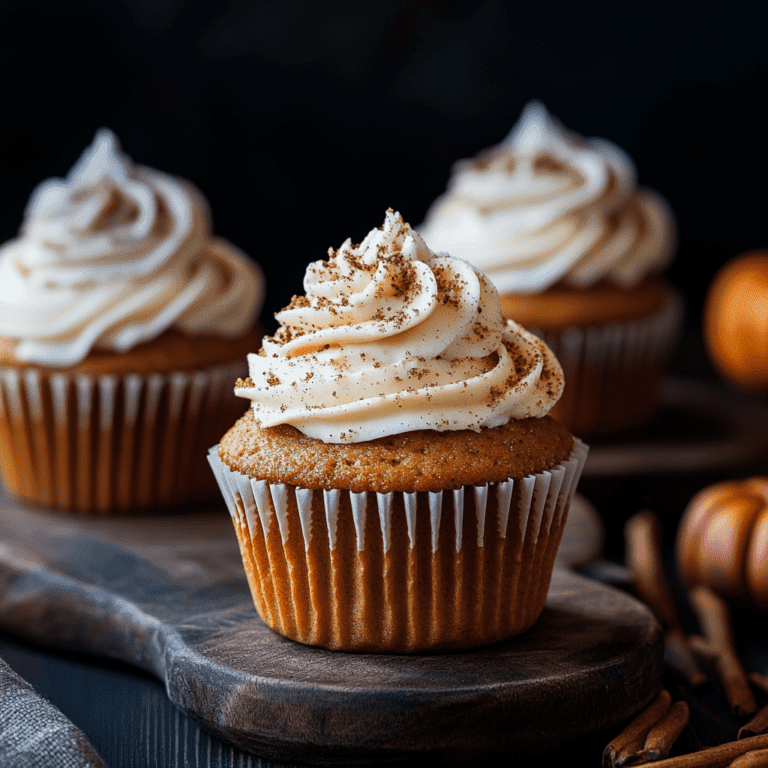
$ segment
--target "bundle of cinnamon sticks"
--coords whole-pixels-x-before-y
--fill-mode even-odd
[[[689,721],[689,707],[685,701],[674,702],[666,689],[605,748],[603,755],[603,768],[619,768],[653,762],[655,768],[768,768],[768,706],[759,709],[751,686],[768,696],[768,676],[755,672],[747,675],[739,658],[729,611],[725,601],[707,587],[693,586],[688,596],[701,628],[702,635],[687,635],[678,614],[670,581],[663,562],[660,525],[656,515],[646,511],[633,516],[625,525],[626,559],[637,595],[650,607],[665,629],[665,661],[694,690],[703,685],[708,678],[701,665],[713,671],[724,690],[731,712],[738,717],[754,716],[738,732],[736,740],[688,754],[668,757],[675,742]]]

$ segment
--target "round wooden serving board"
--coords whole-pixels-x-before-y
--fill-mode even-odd
[[[80,518],[24,508],[0,494],[0,629],[48,645],[87,651],[132,663],[159,676],[173,702],[220,736],[263,757],[327,765],[393,764],[415,758],[473,760],[496,755],[536,754],[574,737],[607,729],[630,717],[650,700],[660,688],[662,643],[659,627],[647,609],[629,595],[556,567],[545,611],[533,629],[511,641],[473,652],[419,656],[344,654],[305,647],[276,635],[263,624],[253,609],[229,516],[221,506],[190,513],[111,519]]]
[[[657,412],[641,426],[603,435],[591,435],[586,437],[590,450],[584,470],[583,477],[615,477],[676,472],[680,473],[727,469],[747,465],[766,456],[766,433],[768,429],[768,407],[764,398],[738,391],[721,384],[694,379],[672,377],[665,380],[661,393],[661,401]]]

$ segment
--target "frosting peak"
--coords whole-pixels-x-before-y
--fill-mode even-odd
[[[646,275],[661,271],[671,258],[675,239],[674,219],[665,201],[654,192],[637,186],[635,167],[627,153],[604,139],[585,139],[565,129],[539,102],[530,102],[505,140],[471,160],[460,161],[454,166],[448,190],[431,208],[420,231],[435,249],[447,250],[483,269],[503,293],[538,293],[560,281],[577,288],[605,280],[629,288],[639,283]]]
[[[347,239],[337,251],[330,250],[328,260],[310,263],[304,279],[305,296],[297,297],[275,317],[282,324],[273,338],[265,337],[261,352],[249,355],[249,380],[237,382],[236,395],[250,399],[257,420],[263,428],[289,423],[305,434],[327,442],[352,443],[419,429],[452,430],[498,426],[512,419],[545,415],[560,395],[563,380],[560,366],[545,344],[516,324],[502,320],[496,291],[484,275],[468,263],[444,254],[436,255],[398,214],[389,210],[382,228],[372,230],[359,246]]]
[[[117,138],[112,132],[102,128],[65,179],[48,179],[35,190],[29,202],[20,236],[0,249],[0,335],[17,340],[16,358],[46,365],[72,366],[94,349],[125,351],[173,327],[192,334],[209,333],[230,336],[242,335],[253,323],[262,301],[263,279],[257,266],[226,241],[212,237],[208,206],[199,191],[187,182],[136,164],[121,152]]]

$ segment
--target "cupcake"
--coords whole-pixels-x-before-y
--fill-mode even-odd
[[[261,341],[255,325],[262,298],[263,279],[257,265],[226,241],[213,237],[206,200],[189,182],[131,163],[110,131],[101,130],[65,179],[46,180],[33,192],[19,237],[0,248],[0,473],[10,494],[35,504],[81,512],[109,512],[169,504],[217,493],[204,462],[205,451],[244,409],[231,392],[231,380],[243,367],[243,356]]]
[[[304,281],[305,293],[275,316],[281,325],[274,337],[265,337],[260,352],[248,355],[249,378],[237,382],[235,394],[251,401],[251,407],[208,454],[233,520],[255,606],[265,623],[282,635],[306,644],[347,651],[402,652],[467,649],[503,640],[530,628],[542,611],[567,511],[586,456],[586,447],[547,413],[562,392],[562,370],[546,344],[512,321],[502,321],[496,290],[483,274],[463,260],[435,254],[398,214],[388,210],[383,227],[372,230],[359,246],[347,241],[326,260],[309,264]]]
[[[679,295],[661,275],[673,256],[676,238],[674,219],[666,202],[657,193],[637,185],[633,161],[619,148],[606,140],[581,138],[554,120],[540,103],[531,102],[504,142],[454,166],[447,192],[432,205],[420,230],[432,248],[463,258],[485,272],[499,290],[503,316],[516,319],[543,338],[559,358],[568,384],[553,414],[578,434],[636,425],[648,417],[657,401],[659,384],[683,315]]]

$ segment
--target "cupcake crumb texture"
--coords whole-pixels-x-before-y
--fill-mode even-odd
[[[339,489],[385,493],[447,490],[523,477],[550,469],[568,458],[573,448],[573,438],[564,426],[550,417],[514,420],[491,430],[463,430],[442,432],[423,430],[388,436],[355,445],[325,442],[304,435],[288,424],[261,429],[256,422],[253,411],[249,410],[227,433],[219,444],[219,455],[229,468],[248,476],[310,489]]]

